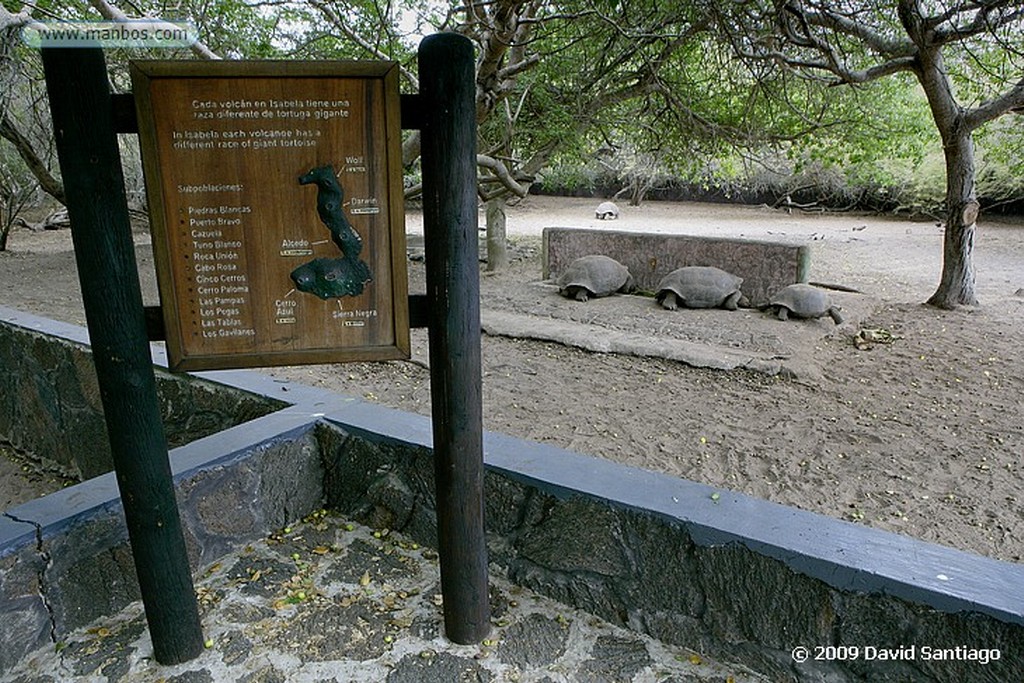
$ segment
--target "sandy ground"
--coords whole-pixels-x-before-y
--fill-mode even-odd
[[[1013,562],[1024,560],[1024,349],[1024,224],[981,219],[975,253],[980,307],[944,312],[921,304],[934,290],[940,273],[942,232],[938,225],[856,215],[789,214],[765,208],[669,203],[624,208],[618,222],[596,221],[593,200],[532,197],[509,210],[508,223],[514,261],[504,274],[481,274],[483,321],[507,313],[532,322],[521,331],[483,335],[484,428],[556,445]],[[540,232],[544,226],[587,227],[800,241],[812,245],[811,280],[854,288],[861,293],[833,293],[847,320],[838,327],[828,320],[782,322],[756,310],[664,312],[648,299],[622,296],[583,303],[565,300],[541,281]],[[0,303],[79,324],[84,321],[68,233],[17,231],[11,237],[8,253],[0,253]],[[413,330],[413,361],[266,369],[270,373],[426,415],[430,407],[426,332]],[[564,323],[584,326],[591,341],[619,332],[661,341],[706,345],[712,355],[732,349],[776,362],[772,371],[717,370],[662,358],[585,351],[570,345],[519,338]],[[145,232],[136,233],[145,298],[156,301],[153,261]],[[863,328],[891,332],[894,342],[857,349],[852,339]],[[423,291],[422,263],[411,262],[410,291]],[[421,216],[410,211],[407,231],[421,234]]]

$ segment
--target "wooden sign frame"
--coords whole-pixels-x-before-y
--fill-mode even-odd
[[[131,68],[170,369],[180,371],[409,358],[410,353],[398,67],[395,62],[135,61]]]

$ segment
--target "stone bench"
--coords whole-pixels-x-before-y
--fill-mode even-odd
[[[743,278],[742,289],[753,307],[767,304],[772,294],[782,287],[797,282],[806,282],[809,274],[810,251],[808,245],[742,239],[706,237],[676,234],[632,232],[597,229],[550,227],[543,230],[543,275],[545,279],[557,278],[574,259],[590,254],[604,254],[617,260],[628,268],[640,290],[654,291],[663,276],[681,266],[715,266]]]

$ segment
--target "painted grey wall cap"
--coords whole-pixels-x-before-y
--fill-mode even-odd
[[[1024,625],[1024,606],[1018,597],[1024,593],[1024,567],[805,511],[721,489],[497,433],[484,434],[485,461],[488,468],[561,498],[583,495],[604,501],[613,506],[647,512],[684,528],[696,544],[706,546],[738,544],[843,591],[892,595],[946,612],[980,612],[1010,623]],[[341,427],[369,439],[384,438],[430,448],[430,419],[357,401],[324,417]]]
[[[622,507],[646,511],[685,527],[694,542],[707,547],[738,543],[757,553],[780,560],[795,571],[814,577],[840,590],[862,593],[883,593],[926,604],[946,612],[977,611],[1011,623],[1024,624],[1024,566],[993,559],[762,500],[738,493],[574,453],[547,445],[531,443],[501,435],[489,434],[485,442],[488,466],[559,496],[586,494]]]
[[[29,545],[35,544],[37,537],[36,526],[30,522],[22,520],[18,517],[14,516],[11,511],[0,513],[0,559],[12,554]]]
[[[110,472],[11,508],[0,516],[0,558],[37,541],[37,527],[44,540],[58,536],[72,526],[106,513],[121,502],[114,472]],[[172,472],[175,482],[188,478],[200,471],[230,466],[261,448],[270,448],[279,443],[296,440],[315,426],[319,418],[309,416],[303,411],[283,410],[228,429],[171,450],[169,454]]]
[[[26,312],[0,305],[0,321],[25,329],[39,332],[83,344],[89,344],[88,330],[84,327],[42,317]]]
[[[287,404],[301,404],[307,412],[316,413],[339,403],[357,400],[324,390],[294,382],[283,381],[262,373],[249,370],[218,370],[187,373],[199,378],[263,396]],[[28,330],[64,339],[74,343],[89,345],[90,339],[86,328],[50,319],[0,305],[0,321]],[[166,350],[163,343],[150,343],[151,356],[155,366],[166,369],[168,365]]]
[[[30,545],[35,545],[40,536],[43,540],[52,538],[64,532],[73,525],[92,519],[105,513],[115,506],[120,505],[120,498],[114,473],[108,473],[41,497],[36,498],[9,509],[3,513],[4,517],[31,525],[32,533],[28,538],[19,527],[10,530],[16,533],[9,533],[6,526],[0,524],[0,558]]]

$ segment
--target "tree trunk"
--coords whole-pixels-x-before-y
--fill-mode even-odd
[[[974,150],[970,127],[966,123],[963,110],[956,101],[939,46],[925,43],[924,38],[916,33],[919,26],[911,25],[904,19],[908,31],[920,48],[917,75],[928,100],[934,121],[942,139],[945,159],[946,183],[946,228],[944,237],[942,274],[938,288],[926,303],[940,308],[951,309],[961,305],[977,305],[973,256],[978,206],[975,196]]]
[[[506,228],[506,217],[504,201],[501,197],[487,201],[486,210],[487,271],[496,272],[504,270],[508,265]]]
[[[946,224],[943,247],[943,266],[939,287],[926,303],[940,308],[951,309],[961,305],[978,305],[975,290],[975,270],[973,262],[973,254],[979,205],[975,197],[974,187],[975,183],[974,150],[970,132],[964,130],[959,132],[945,145],[947,187],[946,192]]]

